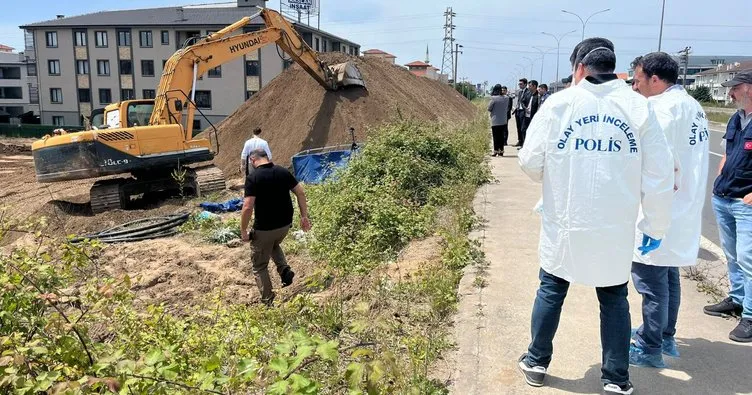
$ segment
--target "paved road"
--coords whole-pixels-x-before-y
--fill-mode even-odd
[[[718,232],[716,220],[712,208],[711,201],[713,185],[717,175],[719,165],[724,151],[721,145],[722,136],[725,132],[721,124],[711,124],[710,137],[710,151],[708,181],[708,186],[706,196],[706,202],[703,210],[702,221],[702,235],[715,244],[720,246],[720,242]]]

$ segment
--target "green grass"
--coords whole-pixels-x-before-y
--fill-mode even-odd
[[[729,120],[731,118],[731,114],[724,113],[718,112],[707,112],[706,115],[708,120],[712,122],[716,122],[726,124]]]

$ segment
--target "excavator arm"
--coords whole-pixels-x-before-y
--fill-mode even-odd
[[[212,34],[195,44],[177,51],[166,63],[156,95],[154,108],[149,123],[151,125],[182,123],[182,113],[187,105],[186,139],[192,137],[192,126],[195,109],[192,103],[197,78],[209,70],[270,44],[276,44],[284,51],[322,86],[328,90],[336,90],[339,86],[350,85],[365,86],[359,72],[354,66],[347,64],[328,67],[321,62],[316,53],[305,42],[290,23],[274,10],[263,9],[257,14],[243,19]],[[235,35],[230,34],[249,24],[257,16],[261,16],[268,28],[259,31]]]

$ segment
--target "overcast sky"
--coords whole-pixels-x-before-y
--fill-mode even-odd
[[[463,45],[464,53],[459,55],[459,77],[478,82],[512,84],[520,70],[530,79],[531,62],[523,57],[531,58],[534,62],[532,78],[541,79],[541,54],[533,46],[547,52],[543,68],[543,81],[550,82],[556,77],[556,41],[541,31],[559,35],[576,29],[561,41],[560,78],[569,74],[568,56],[582,35],[582,25],[576,16],[562,13],[562,9],[578,14],[584,19],[593,13],[606,8],[611,10],[595,16],[587,24],[585,35],[607,37],[615,43],[619,71],[626,72],[632,59],[638,55],[657,50],[662,0],[605,1],[587,0],[462,0],[322,0],[321,28],[361,44],[363,49],[378,48],[396,55],[398,63],[403,64],[416,60],[424,60],[427,45],[432,65],[440,68],[442,64],[444,11],[450,6],[457,15],[454,21],[456,42]],[[662,50],[672,54],[689,45],[694,55],[752,55],[752,0],[667,0]],[[3,17],[0,23],[0,42],[23,50],[23,35],[18,25],[54,18],[56,14],[75,15],[103,10],[171,6],[201,3],[203,1],[138,0],[116,3],[75,0],[61,1],[39,0],[23,0],[3,9]],[[280,0],[270,0],[267,6],[278,9]]]

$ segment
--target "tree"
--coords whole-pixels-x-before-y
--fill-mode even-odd
[[[710,92],[709,87],[704,86],[700,86],[693,89],[688,89],[688,93],[696,100],[703,103],[713,102],[714,101]]]
[[[455,89],[469,100],[475,99],[478,95],[476,87],[470,83],[466,82],[460,82],[455,85]]]

